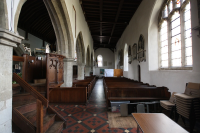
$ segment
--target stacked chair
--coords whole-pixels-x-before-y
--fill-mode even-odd
[[[192,133],[194,128],[195,122],[198,120],[200,120],[200,84],[198,83],[188,83],[186,86],[185,92],[182,94],[176,94],[176,103],[177,113],[187,119],[189,119],[190,125],[190,133]],[[178,121],[178,117],[177,120],[175,121]]]
[[[170,101],[163,101],[165,100],[161,101],[160,102],[161,107],[162,107],[167,110],[171,112],[170,114],[170,118],[172,118],[173,112],[176,112],[175,108],[176,104],[176,101],[175,94],[177,94],[177,92],[173,92],[169,100]]]

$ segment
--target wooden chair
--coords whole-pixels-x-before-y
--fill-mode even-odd
[[[161,107],[171,112],[170,114],[170,118],[172,118],[173,112],[177,113],[176,112],[175,110],[176,102],[175,94],[177,94],[177,92],[173,92],[169,100],[169,101],[164,100],[160,101],[160,103]]]

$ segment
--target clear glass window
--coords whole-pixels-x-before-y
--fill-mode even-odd
[[[172,0],[171,0],[169,4],[169,14],[173,9],[173,4]]]
[[[183,67],[187,66],[191,67],[193,65],[192,52],[192,41],[191,20],[191,11],[190,2],[185,6],[184,10],[176,11],[175,8],[178,8],[182,6],[181,4],[186,1],[184,0],[170,0],[168,5],[167,3],[164,9],[162,12],[163,18],[167,18],[162,20],[164,22],[161,24],[160,35],[160,62],[161,68],[179,67]],[[172,13],[171,19],[168,18],[167,19],[168,15]],[[170,26],[169,28],[167,27]]]
[[[191,66],[193,65],[192,61],[193,63],[192,56],[192,41],[191,36],[192,38],[191,25],[191,14],[190,7],[190,3],[186,5],[184,13],[184,27],[185,35],[184,33],[185,37],[185,65],[187,66]]]
[[[168,30],[167,21],[164,21],[161,26],[160,35],[161,40],[160,38],[161,41],[161,67],[168,67]]]
[[[103,63],[103,59],[102,55],[98,55],[97,58],[98,63],[98,67],[102,67],[103,65],[102,61]]]
[[[172,63],[171,61],[172,67],[180,67],[181,65],[181,34],[180,19],[180,14],[177,12],[176,11],[172,17],[171,22],[171,57]]]

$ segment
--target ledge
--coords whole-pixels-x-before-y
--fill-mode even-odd
[[[20,44],[22,39],[25,39],[23,37],[9,31],[4,29],[0,28],[0,43],[1,45],[5,45],[13,47],[17,47],[17,44]]]
[[[193,70],[193,67],[172,67],[170,68],[159,68],[159,70]]]

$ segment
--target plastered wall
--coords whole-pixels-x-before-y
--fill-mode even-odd
[[[164,0],[143,0],[141,4],[132,18],[129,24],[125,30],[117,44],[115,55],[115,69],[117,64],[117,55],[119,50],[123,49],[126,43],[131,46],[135,43],[138,43],[139,37],[141,33],[144,37],[145,41],[146,61],[140,63],[136,60],[132,61],[132,63],[128,65],[129,70],[124,72],[124,76],[130,78],[138,80],[138,67],[137,69],[138,63],[141,67],[141,81],[147,83],[158,86],[167,86],[170,92],[178,92],[183,93],[185,89],[185,84],[188,82],[200,82],[200,64],[199,60],[200,54],[198,51],[200,50],[200,46],[199,44],[200,38],[197,37],[199,31],[192,31],[193,53],[193,70],[159,70],[159,66],[158,59],[159,56],[158,51],[158,13],[159,15],[161,5]],[[197,0],[191,0],[191,13],[192,27],[198,26],[198,17]]]
[[[100,69],[114,69],[115,62],[114,59],[114,54],[110,49],[106,48],[100,48],[96,50],[95,53],[95,57],[94,55],[96,61],[96,57],[99,55],[102,55],[103,59],[103,62],[106,61],[107,61],[107,67],[106,65],[105,67],[103,63],[103,66],[104,67],[99,67],[95,66],[95,72],[94,70],[95,73],[93,74],[99,76],[100,74]],[[111,62],[112,62],[112,64],[110,67],[108,63]]]

